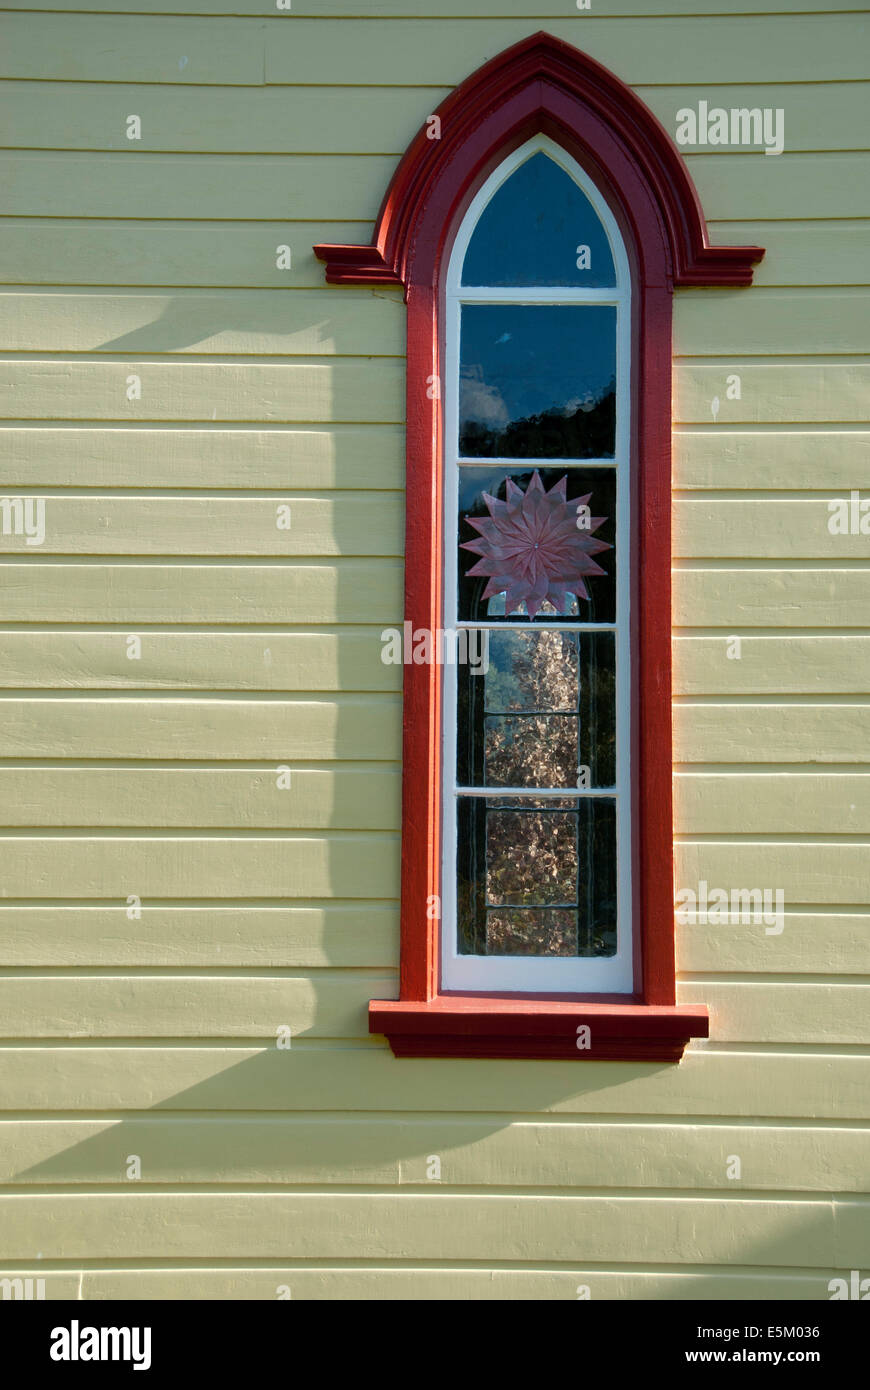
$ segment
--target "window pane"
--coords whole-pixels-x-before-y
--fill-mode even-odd
[[[488,713],[508,713],[514,711],[576,711],[578,707],[578,653],[576,637],[573,633],[554,631],[520,631],[504,630],[491,633],[488,645],[489,668],[484,677],[486,709]]]
[[[616,308],[596,305],[464,305],[461,312],[459,403],[459,455],[466,457],[543,458],[612,458],[615,447]]]
[[[486,882],[485,888],[487,905],[525,904],[532,905],[556,903],[571,905],[576,904],[578,863],[576,814],[562,812],[506,810],[489,810],[487,816]]]
[[[576,811],[496,808],[485,798],[459,798],[457,807],[458,949],[461,955],[610,956],[616,953],[616,803],[610,798],[579,799]]]
[[[615,638],[612,632],[531,631],[496,631],[489,635],[489,668],[483,676],[467,666],[458,671],[457,776],[459,785],[558,788],[609,788],[615,785]]]
[[[578,955],[577,942],[578,921],[576,911],[563,909],[501,909],[488,911],[486,921],[486,943],[488,955],[553,956],[574,956]]]
[[[499,188],[481,214],[465,255],[461,284],[472,286],[615,286],[614,266],[607,235],[591,203],[568,173],[541,151],[524,162]]]
[[[466,621],[526,618],[534,608],[536,619],[549,621],[560,616],[589,623],[613,623],[616,609],[616,477],[614,468],[539,469],[463,467],[459,469],[459,618]]]
[[[578,722],[576,716],[513,716],[487,717],[485,723],[484,784],[490,786],[574,787],[577,783],[578,749]]]

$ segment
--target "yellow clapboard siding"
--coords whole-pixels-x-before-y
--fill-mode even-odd
[[[396,905],[353,900],[349,905],[326,902],[313,906],[252,907],[248,906],[170,907],[143,905],[143,930],[131,931],[125,903],[112,906],[0,907],[1,966],[5,967],[234,967],[394,966],[398,958],[398,913]],[[866,912],[803,913],[786,910],[784,932],[776,936],[759,933],[751,923],[680,925],[676,934],[679,970],[697,973],[752,972],[866,974],[870,918]]]
[[[829,763],[865,763],[870,757],[870,703],[818,704],[808,702],[784,706],[744,703],[683,705],[674,710],[674,758],[676,762],[732,763],[773,762],[820,764]]]
[[[8,222],[22,245],[13,248],[7,235],[8,255],[19,273],[13,277],[35,285],[58,274],[54,263],[41,275],[26,270],[26,257],[43,248],[47,235],[63,236],[66,253],[62,269],[69,283],[65,288],[7,289],[0,297],[7,351],[121,353],[333,355],[404,353],[406,313],[400,289],[324,288],[324,268],[309,249],[316,237],[368,241],[370,228],[307,224],[304,241],[293,223],[294,265],[292,280],[275,270],[288,296],[259,288],[257,259],[248,252],[247,240],[264,235],[245,226],[220,226],[220,252],[213,255],[207,243],[215,227],[205,224],[114,224],[15,219]],[[678,291],[675,297],[675,353],[681,357],[768,353],[863,353],[870,290],[813,284],[769,289],[747,297],[744,291]],[[850,223],[807,224],[835,241],[822,265],[838,267],[858,284],[838,245]],[[240,313],[237,294],[226,288],[188,288],[218,284],[222,266],[231,261],[236,285],[250,286]],[[854,258],[866,270],[870,230],[863,231]],[[72,284],[106,285],[111,277],[128,288],[70,288]],[[173,284],[178,279],[186,288],[172,291],[131,287]],[[787,227],[788,223],[756,224],[756,230]],[[78,262],[78,247],[88,262]]]
[[[271,295],[257,316],[256,291],[322,289],[325,279],[324,266],[311,249],[321,242],[365,243],[371,239],[370,223],[300,222],[132,222],[39,218],[8,219],[0,225],[0,277],[8,285],[52,285],[60,278],[68,286],[178,286],[174,295],[163,295],[163,315],[149,332],[138,331],[130,340],[133,347],[151,336],[183,351],[198,324],[205,333],[228,337],[238,308],[215,295],[206,300],[201,287],[245,288],[253,292],[235,336],[245,341],[246,327],[261,318],[265,326],[282,316],[290,351],[320,351],[320,346],[294,348],[293,343],[317,342],[330,327],[321,320],[304,320],[302,329],[294,333],[287,320],[294,303]],[[290,247],[290,267],[278,269],[278,247]],[[401,295],[399,291],[366,297],[401,304]],[[327,303],[330,317],[345,307],[339,295]],[[277,339],[281,330],[276,325],[271,331]],[[303,304],[296,306],[294,315],[303,313]],[[115,346],[125,350],[124,337]],[[353,297],[346,307],[353,311]]]
[[[50,362],[4,360],[0,365],[0,401],[9,419],[146,421],[154,420],[229,421],[367,421],[399,424],[404,418],[404,363],[400,358],[366,359],[347,357],[330,362],[246,363],[125,361],[116,363],[64,359]],[[717,396],[720,402],[717,418],[725,427],[734,423],[864,422],[870,367],[862,363],[805,365],[733,361],[716,367],[682,362],[675,367],[675,423],[714,423],[710,402]],[[727,377],[734,372],[741,377],[741,400],[727,399]],[[127,400],[128,376],[141,378],[141,399]]]
[[[226,428],[216,425],[200,429],[68,426],[61,428],[38,426],[0,428],[0,487],[23,490],[35,487],[169,487],[264,488],[347,488],[396,489],[404,487],[404,431],[401,425],[370,424],[290,428],[286,429]]]
[[[841,490],[831,498],[793,499],[789,498],[711,499],[702,494],[678,498],[674,508],[673,554],[681,557],[792,558],[825,558],[841,560],[867,560],[870,531],[870,492],[865,516],[860,515],[860,500],[851,510],[849,490]],[[855,523],[855,533],[832,534],[831,526],[840,527],[840,498],[847,528]],[[863,535],[860,530],[861,521],[867,528]]]
[[[820,81],[826,77],[866,79],[866,66],[847,46],[861,45],[866,31],[860,15],[794,16],[787,25],[774,17],[744,17],[736,27],[728,17],[635,18],[629,42],[623,22],[606,16],[553,19],[546,31],[575,44],[629,82],[753,83],[770,81],[772,76],[793,81]],[[471,19],[449,25],[428,18],[390,23],[388,46],[377,26],[353,20],[340,21],[346,41],[333,52],[323,22],[300,19],[291,25],[273,25],[266,48],[266,82],[358,82],[362,68],[368,81],[382,83],[458,83],[478,65],[534,30],[534,21],[495,18]]]
[[[678,423],[714,423],[711,402],[718,397],[719,408],[714,421],[726,427],[732,423],[770,422],[774,423],[865,422],[867,393],[870,386],[870,367],[863,363],[782,364],[735,360],[716,366],[703,366],[682,362],[676,368],[674,382],[674,420]],[[741,399],[729,399],[727,395],[728,377],[731,373],[740,376]]]
[[[404,418],[404,363],[399,359],[369,359],[341,358],[329,363],[219,364],[215,363],[126,361],[109,365],[97,361],[0,362],[0,405],[7,417],[82,420],[142,421],[161,420],[281,422],[286,421],[363,421],[401,423]],[[127,400],[128,377],[136,376],[141,384],[141,398]]]
[[[33,1243],[63,1259],[164,1258],[286,1258],[288,1243],[296,1259],[397,1258],[497,1260],[525,1259],[543,1248],[553,1261],[665,1260],[672,1263],[768,1263],[805,1268],[809,1264],[848,1266],[860,1263],[870,1229],[870,1208],[858,1200],[838,1202],[836,1213],[828,1199],[729,1199],[681,1197],[544,1197],[457,1195],[441,1190],[424,1194],[258,1193],[191,1194],[142,1192],[0,1196],[0,1255],[5,1261],[31,1259]]]
[[[404,1111],[520,1114],[529,1112],[627,1116],[652,1115],[865,1120],[870,1058],[859,1054],[733,1050],[720,1052],[690,1047],[679,1066],[626,1062],[540,1062],[490,1060],[486,1068],[470,1067],[464,1060],[395,1059],[386,1045],[318,1049],[301,1044],[295,1049],[198,1046],[170,1047],[4,1046],[0,1071],[0,1111],[108,1111],[158,1108],[162,1111],[287,1111],[290,1094],[294,1110]],[[292,1063],[292,1093],[288,1092],[287,1063]]]
[[[769,157],[760,152],[723,154],[716,156],[686,153],[686,161],[709,221],[742,222],[758,219],[790,220],[812,219],[821,208],[827,216],[841,218],[866,218],[870,212],[870,199],[866,187],[867,154],[835,151],[824,154],[791,154]],[[771,165],[785,160],[783,173],[777,178],[772,177]],[[863,179],[866,185],[859,190],[853,186],[853,179]]]
[[[0,630],[0,687],[53,688],[248,690],[362,691],[401,690],[403,666],[384,663],[380,628],[342,629],[329,633],[181,633],[147,632],[139,635],[139,647],[131,645],[128,634],[56,631],[21,632]]]
[[[310,155],[178,155],[137,152],[90,154],[85,152],[13,151],[0,154],[5,216],[228,220],[373,222],[396,165],[396,156]],[[760,150],[740,153],[686,153],[686,161],[710,222],[761,220],[811,219],[822,209],[826,218],[862,218],[870,215],[870,156],[867,152],[787,153],[771,158]],[[455,37],[443,34],[449,27],[434,21],[456,54],[460,47]],[[456,79],[467,77],[475,64],[465,60]],[[489,31],[488,57],[499,50]],[[396,59],[386,58],[394,70]]]
[[[393,759],[400,755],[400,701],[396,695],[345,695],[335,700],[152,697],[80,697],[66,694],[61,697],[3,697],[0,727],[0,757],[168,758],[254,760]],[[675,711],[675,762],[863,762],[867,760],[870,702],[821,704],[809,701],[787,705],[740,703],[681,704]]]
[[[190,260],[199,262],[199,279],[161,243],[161,229],[146,228],[129,253],[139,271],[130,276],[120,267],[116,282],[125,285],[181,283],[181,291],[137,289],[75,291],[70,289],[8,290],[0,297],[0,308],[10,316],[6,350],[98,353],[107,356],[136,353],[209,354],[302,356],[403,355],[405,350],[405,313],[400,289],[373,292],[356,286],[345,297],[336,289],[324,289],[324,268],[309,249],[291,286],[286,277],[279,284],[293,293],[277,295],[271,290],[255,288],[245,295],[243,310],[238,295],[226,289],[187,288],[199,284],[220,285],[220,259],[207,250],[208,229],[171,230],[171,235],[189,243]],[[119,261],[113,245],[128,235],[122,223],[111,232],[101,231],[99,224],[84,223],[79,232],[95,267],[94,285],[113,284],[104,268]],[[44,246],[47,223],[23,221],[27,226],[16,223],[23,244]],[[256,259],[245,255],[236,285],[257,284]],[[223,256],[233,258],[233,233],[218,228]],[[66,246],[75,250],[76,238],[67,237],[68,222],[61,222]],[[62,266],[71,283],[76,283],[75,268],[66,260]],[[10,248],[15,265],[21,270],[23,257]],[[57,275],[57,265],[51,266],[48,278]]]
[[[174,555],[178,556],[241,555],[282,557],[348,555],[400,556],[403,548],[403,507],[400,493],[355,491],[322,498],[308,496],[207,498],[144,495],[137,497],[46,495],[42,500],[44,523],[21,504],[16,514],[11,503],[1,515],[0,552],[34,553],[37,543],[41,554]]]
[[[207,978],[160,975],[50,976],[36,974],[0,980],[0,1015],[5,1039],[76,1038],[238,1038],[268,1042],[283,1027],[291,1029],[292,1037],[361,1038],[368,1036],[367,1010],[370,998],[397,998],[398,984],[395,972],[380,977],[371,972],[329,970],[308,978],[217,975]],[[870,985],[700,981],[680,981],[677,1002],[706,1004],[711,1012],[711,1037],[718,1043],[859,1044],[864,1041]]]
[[[397,161],[394,156],[228,155],[177,156],[125,151],[110,155],[72,152],[0,152],[0,175],[5,189],[4,212],[5,216],[140,219],[177,219],[284,222],[289,234],[296,221],[372,222]],[[748,217],[764,215],[748,207],[743,214]],[[158,100],[162,89],[155,85]]]
[[[223,833],[204,838],[185,836],[110,835],[2,836],[2,882],[4,897],[122,898],[134,893],[141,898],[233,898],[242,890],[248,897],[329,897],[389,898],[398,896],[399,850],[397,835],[361,833],[356,834],[286,835],[264,838]]]
[[[157,26],[148,18],[115,14],[109,20],[90,14],[10,14],[4,25],[4,43],[0,76],[56,80],[132,82],[142,80],[162,85],[174,83],[218,83],[256,85],[262,82],[264,33],[262,24],[252,22],[241,25],[231,19],[198,19],[162,14]]]
[[[861,287],[861,278],[856,278],[851,289],[821,285],[763,289],[747,297],[739,291],[708,290],[678,291],[674,298],[674,352],[678,357],[738,355],[756,357],[765,353],[784,355],[863,353],[866,349],[866,331],[862,331],[870,304],[870,293]],[[719,411],[736,407],[727,397],[725,379],[733,367],[723,364]],[[859,255],[865,272],[870,254],[870,223]],[[836,238],[829,250],[831,264],[845,266],[837,257]],[[724,433],[725,414],[714,422],[711,412],[708,423]],[[774,223],[765,225],[778,228],[787,224]],[[831,230],[839,224],[822,224]],[[734,244],[735,236],[726,239]]]
[[[806,984],[751,982],[729,983],[708,980],[677,983],[678,1003],[703,1003],[709,1007],[711,1036],[718,1042],[744,1043],[861,1044],[866,1042],[866,1021],[870,1004],[870,985],[815,983]],[[756,927],[754,931],[763,932],[764,927]]]
[[[9,15],[1,76],[17,78],[105,81],[109,70],[114,81],[199,84],[289,84],[366,84],[391,85],[456,84],[487,59],[533,32],[534,21],[489,14],[445,24],[432,17],[392,20],[387,44],[381,27],[364,19],[285,16],[264,25],[262,12],[246,21],[164,16],[158,28],[148,17],[114,14],[109,22],[95,15]],[[636,16],[629,43],[624,22],[607,16],[548,18],[547,31],[581,47],[628,82],[763,83],[775,78],[796,81],[866,79],[862,45],[865,31],[860,14],[797,14],[785,23],[775,15],[744,16],[736,27],[730,14],[697,16],[683,13],[674,18]]]
[[[401,704],[398,695],[374,695],[344,695],[338,700],[199,698],[41,698],[4,698],[0,703],[0,757],[177,758],[275,759],[279,763],[293,758],[314,761],[337,759],[392,760],[401,756]]]
[[[368,1033],[366,1013],[369,997],[395,997],[395,977],[344,976],[333,971],[310,979],[223,976],[208,978],[155,976],[53,977],[35,975],[0,981],[4,1036],[11,1038],[233,1037],[267,1039],[281,1026],[291,1027],[293,1036],[362,1037]],[[705,1003],[711,1010],[713,1038],[718,1042],[861,1043],[870,987],[863,985],[724,983],[713,981],[682,982],[678,989],[679,1003]]]
[[[707,882],[710,889],[769,889],[773,903],[775,890],[782,890],[785,903],[816,904],[864,904],[870,872],[870,843],[807,841],[774,843],[723,840],[719,841],[680,841],[674,847],[674,879],[677,893],[689,888],[698,893],[701,881]],[[831,1009],[839,986],[826,994]],[[754,930],[767,934],[767,927],[759,922]],[[771,923],[771,935],[778,924]]]
[[[17,1276],[44,1279],[45,1300],[159,1300],[260,1301],[286,1298],[288,1288],[293,1301],[576,1301],[584,1289],[583,1298],[639,1301],[724,1300],[828,1301],[830,1278],[843,1275],[832,1267],[807,1273],[771,1266],[752,1272],[684,1265],[680,1270],[603,1270],[599,1264],[588,1270],[580,1264],[552,1269],[467,1268],[458,1265],[433,1268],[400,1261],[387,1267],[351,1265],[347,1268],[319,1267],[316,1262],[244,1266],[244,1261],[213,1268],[186,1261],[165,1268],[61,1270],[45,1261],[36,1266],[15,1265]]]
[[[361,15],[366,17],[405,18],[429,14],[418,0],[292,0],[292,15],[330,18]],[[564,18],[566,8],[554,0],[449,0],[438,9],[443,17],[465,18],[469,16]],[[732,14],[727,0],[609,0],[607,16],[692,16]],[[271,12],[264,9],[262,0],[183,0],[178,8],[186,15],[231,15],[269,19]],[[823,0],[741,0],[741,14],[822,13]],[[135,0],[129,8],[119,9],[119,0],[89,0],[89,11],[100,13],[150,15],[164,15],[166,0]],[[83,0],[44,0],[44,9],[51,12],[78,11]],[[838,0],[837,11],[865,11],[867,0]],[[31,8],[31,0],[7,0],[6,8],[12,11]],[[593,12],[585,12],[577,17],[585,24],[599,17]],[[290,11],[274,16],[278,22],[288,22]],[[580,43],[583,30],[578,25],[575,42]]]
[[[677,636],[673,648],[675,693],[685,695],[699,694],[814,693],[870,693],[870,636],[769,637],[752,635],[734,640],[724,635],[720,637]]]
[[[368,1035],[367,1009],[371,997],[394,997],[398,990],[395,970],[381,975],[371,971],[338,972],[331,970],[310,978],[262,978],[251,973],[208,977],[138,976],[60,977],[34,975],[0,980],[0,1030],[5,1038],[112,1038],[209,1037],[258,1039],[276,1046],[280,1028],[291,1029],[290,1041],[299,1036],[362,1038]],[[142,924],[130,924],[132,930],[142,930]]]
[[[95,267],[92,284],[107,285],[120,248],[131,237],[131,274],[118,270],[122,285],[179,284],[179,291],[155,289],[9,289],[0,295],[0,310],[7,322],[7,352],[161,353],[302,356],[344,356],[355,353],[404,354],[404,305],[400,288],[371,290],[358,285],[324,289],[324,266],[311,251],[314,240],[366,240],[372,228],[307,223],[304,236],[293,223],[293,275],[276,270],[274,285],[293,292],[275,296],[274,290],[250,289],[243,298],[225,289],[196,289],[188,286],[217,284],[221,265],[232,261],[240,267],[235,285],[254,285],[258,263],[246,250],[245,239],[260,235],[260,246],[272,244],[261,233],[217,223],[213,226],[139,223],[136,232],[122,221],[107,227],[91,220],[76,226],[62,219],[59,226],[70,254],[80,245]],[[17,230],[23,246],[42,245],[52,228],[42,220],[8,223]],[[47,276],[31,273],[17,251],[13,261],[29,285]],[[62,268],[71,283],[77,274],[69,253]],[[220,250],[212,253],[207,240],[220,235]],[[175,253],[172,243],[189,248]],[[46,278],[58,275],[54,264]]]
[[[706,426],[702,429],[685,429],[675,432],[673,438],[673,479],[675,488],[688,489],[725,488],[782,489],[831,487],[844,497],[864,477],[870,442],[870,433],[859,430],[728,431]]]
[[[287,1287],[296,1301],[434,1301],[575,1301],[583,1289],[596,1299],[640,1301],[803,1300],[829,1300],[828,1279],[842,1276],[832,1268],[804,1275],[775,1266],[752,1273],[684,1266],[680,1271],[604,1271],[599,1264],[588,1270],[579,1265],[554,1270],[510,1269],[417,1268],[412,1265],[385,1268],[352,1266],[346,1269],[275,1265],[269,1268],[192,1269],[186,1266],[171,1270],[85,1270],[82,1275],[57,1273],[42,1266],[25,1272],[33,1277],[46,1276],[46,1299],[83,1299],[262,1300],[286,1297]]]
[[[117,1184],[125,1180],[125,1164],[119,1155],[134,1152],[142,1157],[142,1181],[152,1184],[354,1184],[427,1187],[428,1156],[437,1154],[441,1163],[441,1187],[608,1188],[724,1189],[731,1198],[744,1189],[859,1192],[870,1160],[870,1132],[865,1130],[705,1124],[533,1122],[453,1117],[253,1117],[194,1119],[155,1116],[122,1120],[0,1121],[0,1181],[25,1187],[52,1184]],[[741,1180],[727,1179],[728,1155],[741,1157]]]
[[[449,88],[356,87],[243,87],[127,85],[123,115],[115,91],[102,82],[43,83],[0,81],[0,99],[8,113],[4,126],[6,147],[82,150],[243,153],[359,153],[400,155],[427,117],[448,94]],[[805,83],[708,86],[704,97],[710,108],[782,108],[787,116],[788,149],[794,151],[866,148],[864,133],[870,116],[870,84],[863,82]],[[635,91],[669,130],[674,130],[676,111],[698,104],[694,86],[639,86]],[[126,112],[140,115],[141,137],[133,142],[127,137]]]
[[[401,689],[403,666],[385,663],[382,630],[375,626],[322,633],[172,633],[147,631],[138,635],[139,648],[131,647],[131,634],[44,629],[36,632],[0,631],[0,687],[13,688],[250,690],[255,691],[393,691]],[[676,694],[870,693],[870,636],[739,636],[724,634],[716,637],[679,635],[674,641],[674,689]],[[131,660],[130,650],[141,652]]]
[[[345,559],[332,564],[309,562],[276,565],[235,563],[213,564],[155,562],[147,564],[67,563],[27,563],[3,558],[0,589],[0,615],[3,621],[153,623],[267,623],[285,625],[291,613],[295,623],[348,622],[401,624],[402,606],[402,563],[395,559]]]
[[[126,905],[13,908],[0,905],[0,933],[2,966],[183,966],[187,967],[394,966],[398,958],[398,907],[393,902],[378,905],[358,899],[345,904],[326,901],[313,906],[258,907],[254,906],[164,907],[143,904],[138,928],[132,929]]]
[[[765,257],[753,269],[753,286],[757,290],[768,287],[791,286],[801,288],[846,285],[866,285],[870,230],[867,221],[815,221],[710,222],[710,240],[717,245],[754,245],[765,247]],[[836,317],[827,313],[828,296],[814,295],[814,315],[807,314],[804,331],[810,330],[814,338],[806,345],[815,351],[824,340],[826,331],[837,334]],[[763,341],[774,343],[773,351],[800,351],[794,342],[782,343],[764,314],[755,311]],[[676,324],[683,325],[686,307],[694,304],[694,293],[676,293]],[[750,302],[738,293],[733,304],[741,303],[744,314],[754,314]],[[731,308],[730,295],[727,307],[723,306],[723,321]],[[753,324],[751,342],[760,343]],[[760,303],[762,297],[756,293],[752,298],[752,305]],[[839,331],[848,331],[848,319]],[[842,297],[838,297],[841,308],[846,308]]]
[[[675,827],[678,834],[746,833],[783,834],[796,833],[870,834],[870,773],[772,773],[756,775],[750,773],[695,773],[681,772],[674,779]]]
[[[4,125],[6,147],[143,152],[151,151],[274,154],[319,152],[400,155],[430,112],[448,95],[449,87],[425,91],[401,87],[324,86],[274,87],[261,86],[126,85],[122,113],[114,90],[103,82],[41,82],[0,82],[0,99],[9,113]],[[839,139],[838,132],[860,108],[860,92],[842,84],[831,85],[828,148]],[[127,135],[127,113],[138,113],[141,123],[140,138],[132,142]]]
[[[17,1276],[44,1279],[45,1300],[159,1300],[258,1301],[288,1298],[287,1289],[294,1301],[576,1301],[580,1296],[601,1299],[640,1301],[736,1301],[821,1301],[830,1299],[829,1279],[843,1275],[832,1267],[805,1274],[770,1265],[751,1272],[686,1265],[677,1271],[605,1270],[599,1264],[588,1270],[579,1264],[553,1269],[466,1268],[459,1265],[432,1268],[401,1261],[388,1267],[351,1265],[347,1268],[319,1267],[316,1262],[246,1266],[241,1261],[212,1268],[187,1261],[165,1268],[59,1270],[45,1261],[34,1267],[14,1266]]]
[[[751,566],[712,568],[694,568],[688,564],[677,569],[673,576],[673,623],[680,628],[702,626],[734,628],[795,627],[825,627],[866,628],[870,601],[870,568],[835,569],[791,568],[759,569]]]
[[[758,930],[754,925],[735,922],[711,924],[707,923],[679,925],[676,934],[678,970],[696,973],[735,972],[780,972],[790,974],[867,974],[868,944],[870,937],[870,913],[800,913],[787,911],[782,934],[772,936]]]
[[[297,623],[371,622],[388,626],[402,623],[402,565],[395,559],[344,559],[332,564],[316,562],[269,565],[227,561],[219,564],[156,562],[136,564],[39,562],[28,563],[11,558],[4,560],[0,590],[0,620],[11,622],[109,622],[135,626],[147,623],[268,623],[286,625],[289,613]],[[750,563],[739,568],[694,568],[689,564],[674,571],[673,620],[678,627],[762,628],[766,626],[864,628],[870,599],[870,569],[753,568]]]
[[[189,769],[182,766],[174,768],[0,768],[0,819],[5,826],[179,827],[397,830],[399,826],[399,767],[340,768],[328,771],[305,767],[282,772],[277,769]]]

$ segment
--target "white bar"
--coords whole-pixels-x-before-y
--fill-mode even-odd
[[[587,288],[579,287],[471,287],[461,286],[453,291],[460,304],[504,303],[513,306],[533,305],[590,304],[615,306],[625,301],[625,294],[616,287]]]
[[[588,467],[594,469],[617,468],[619,461],[616,457],[600,459],[554,458],[540,458],[532,459],[515,457],[509,458],[477,458],[465,456],[457,456],[452,460],[458,467],[503,468],[524,471],[537,468],[559,468],[580,469]]]
[[[541,621],[520,617],[519,619],[507,618],[501,622],[491,621],[456,620],[453,625],[454,629],[487,630],[520,630],[528,632],[543,631],[563,631],[616,632],[617,628],[616,624],[593,624],[569,621],[558,622],[554,619],[548,618]]]
[[[616,788],[576,788],[569,787],[560,789],[550,788],[495,788],[488,786],[483,788],[469,787],[454,787],[454,796],[459,797],[463,796],[470,797],[558,797],[562,798],[583,797],[604,797],[615,800],[619,794]]]

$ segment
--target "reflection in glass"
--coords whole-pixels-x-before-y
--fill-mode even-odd
[[[616,309],[608,305],[463,305],[461,315],[459,404],[459,455],[464,457],[543,458],[613,458],[615,446]]]
[[[493,195],[479,219],[466,252],[462,274],[463,286],[555,286],[602,287],[615,285],[614,263],[607,236],[591,203],[570,175],[546,154],[538,151],[516,169]]]
[[[578,719],[573,716],[526,716],[487,716],[485,723],[485,784],[491,786],[573,787],[577,785],[578,751]]]
[[[613,632],[570,632],[532,629],[528,631],[494,631],[490,633],[490,667],[485,676],[475,675],[466,667],[458,668],[457,775],[459,786],[506,786],[552,788],[612,788],[616,779],[615,637]]]
[[[616,949],[617,864],[615,801],[611,798],[580,798],[574,811],[529,808],[504,809],[493,806],[487,798],[458,797],[457,810],[458,947],[461,954],[613,956]]]
[[[486,911],[486,943],[488,955],[521,956],[574,956],[578,954],[577,944],[578,922],[576,910],[566,909],[530,909],[522,910],[501,909]]]
[[[578,699],[578,652],[576,635],[570,632],[501,630],[492,632],[489,641],[489,668],[485,677],[486,712],[539,711],[576,711]]]
[[[516,904],[575,904],[577,899],[578,854],[576,817],[572,814],[542,811],[493,811],[487,817],[486,892],[487,905]]]

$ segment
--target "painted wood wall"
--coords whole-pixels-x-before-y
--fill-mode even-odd
[[[828,531],[828,500],[870,487],[867,5],[834,0],[723,0],[594,0],[588,14],[558,0],[295,0],[283,14],[261,0],[8,0],[0,23],[3,495],[46,499],[44,544],[0,535],[0,1020],[0,1273],[45,1276],[48,1296],[256,1298],[493,1298],[667,1298],[828,1298],[828,1278],[870,1264],[866,1110],[870,848],[870,540]],[[486,59],[540,27],[578,44],[631,84],[671,131],[684,105],[783,107],[786,152],[709,149],[687,157],[718,241],[767,246],[753,290],[680,292],[676,306],[675,677],[677,884],[784,888],[787,912],[781,936],[755,926],[681,928],[679,999],[710,1003],[714,1036],[681,1064],[398,1061],[366,1029],[366,1001],[396,992],[401,672],[380,662],[380,630],[401,621],[404,307],[397,291],[326,288],[311,243],[365,240],[397,156],[446,92]],[[280,244],[292,247],[292,270],[275,268]],[[741,376],[741,400],[725,397],[729,374]],[[141,117],[141,141],[126,138],[128,115]]]

